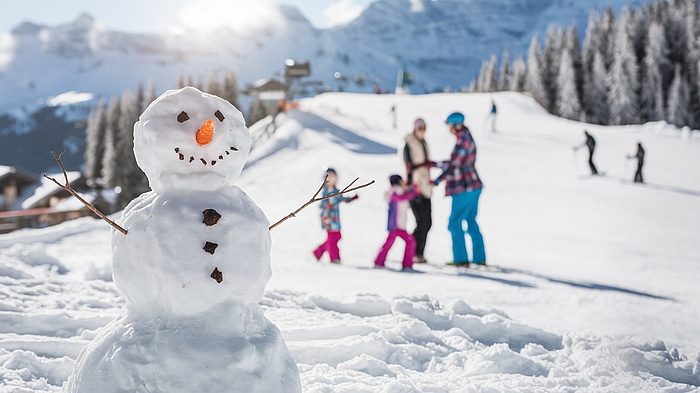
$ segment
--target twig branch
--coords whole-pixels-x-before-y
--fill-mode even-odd
[[[359,180],[359,177],[356,178],[352,181],[354,182],[352,182],[346,187],[340,192],[343,193],[347,192],[348,189],[358,180]]]
[[[127,230],[126,230],[108,218],[96,208],[91,204],[78,195],[76,191],[71,187],[69,182],[67,173],[61,161],[61,159],[63,152],[57,158],[52,150],[51,153],[60,166],[63,172],[65,179],[65,185],[60,184],[56,179],[48,176],[44,172],[44,177],[52,181],[75,197],[97,215],[108,223],[116,229],[125,235],[127,234]]]
[[[357,178],[340,192],[320,198],[317,198],[318,194],[322,191],[327,182],[327,175],[323,183],[319,189],[314,195],[311,199],[304,204],[295,211],[291,213],[268,228],[270,231],[288,219],[294,217],[302,210],[308,206],[314,203],[350,192],[355,191],[368,186],[375,183],[374,179],[370,182],[353,188],[349,188],[360,178]]]

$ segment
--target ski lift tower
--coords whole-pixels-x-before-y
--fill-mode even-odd
[[[410,94],[410,90],[409,85],[413,82],[414,78],[414,74],[409,72],[404,68],[399,69],[396,83],[395,94]]]

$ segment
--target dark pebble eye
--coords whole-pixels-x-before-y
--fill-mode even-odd
[[[217,119],[221,122],[223,122],[225,118],[223,114],[222,114],[218,109],[214,114]]]
[[[189,118],[188,114],[184,111],[182,111],[177,117],[177,121],[181,123],[185,122],[185,121],[189,120]]]

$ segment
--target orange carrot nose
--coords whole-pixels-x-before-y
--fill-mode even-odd
[[[196,140],[199,145],[205,145],[211,142],[213,135],[213,122],[210,118],[209,120],[205,121],[201,128],[197,131],[196,136]]]

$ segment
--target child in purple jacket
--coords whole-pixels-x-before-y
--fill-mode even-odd
[[[409,201],[419,195],[418,187],[417,183],[413,188],[407,188],[405,181],[398,175],[392,175],[390,178],[391,187],[386,194],[386,199],[389,204],[388,225],[388,229],[389,233],[386,241],[380,250],[375,260],[375,267],[384,267],[387,255],[397,236],[405,240],[406,246],[402,266],[402,270],[411,270],[414,256],[416,243],[414,237],[406,231],[407,211],[409,208]]]

